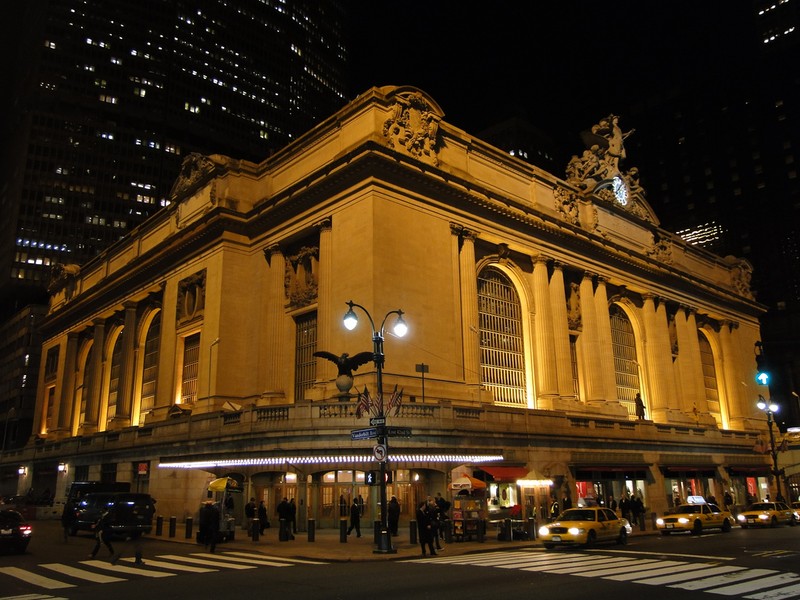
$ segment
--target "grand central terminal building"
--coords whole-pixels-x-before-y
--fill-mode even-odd
[[[660,228],[634,168],[626,168],[625,133],[613,114],[590,126],[563,176],[547,173],[450,125],[434,99],[412,86],[370,89],[282,151],[257,164],[218,155],[186,157],[170,195],[171,204],[89,263],[57,268],[44,332],[34,437],[24,449],[5,453],[2,467],[19,473],[18,493],[49,488],[59,500],[71,480],[125,481],[155,497],[161,515],[194,516],[213,479],[231,477],[245,493],[235,500],[265,499],[271,515],[283,497],[296,498],[299,525],[313,517],[318,527],[337,527],[342,503],[365,498],[365,518],[377,518],[378,490],[365,480],[385,456],[389,495],[397,495],[407,521],[418,498],[455,494],[455,479],[485,483],[489,507],[540,514],[553,498],[589,503],[637,494],[650,512],[664,511],[676,495],[734,496],[736,503],[775,491],[769,456],[753,450],[767,438],[766,419],[755,403],[767,391],[753,380],[762,308],[750,293],[750,265],[744,260],[713,255]],[[378,369],[371,359],[345,373],[331,358],[370,352],[383,329],[382,391],[377,389]],[[363,399],[383,402],[388,429],[398,433],[380,450],[369,432],[371,412]],[[341,319],[354,306],[360,322],[351,332]],[[400,315],[409,328],[404,338],[389,332]]]

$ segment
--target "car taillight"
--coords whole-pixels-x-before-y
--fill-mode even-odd
[[[27,536],[31,535],[32,531],[32,527],[29,525],[21,525],[20,528],[20,534],[23,536]]]

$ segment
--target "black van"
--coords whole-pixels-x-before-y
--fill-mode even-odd
[[[76,506],[70,532],[74,536],[79,530],[92,531],[93,527],[104,511],[108,510],[111,514],[111,529],[112,533],[126,536],[137,537],[143,533],[150,533],[152,529],[152,522],[155,511],[155,501],[149,494],[124,492],[114,493],[90,493],[85,495]]]

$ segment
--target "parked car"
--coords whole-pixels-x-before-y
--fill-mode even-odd
[[[8,509],[4,509],[0,511],[0,546],[5,547],[9,547],[20,553],[24,553],[30,541],[32,534],[32,527],[24,518],[22,514],[15,510]]]
[[[539,536],[545,548],[550,549],[557,545],[584,545],[588,547],[600,542],[614,542],[626,545],[628,536],[632,530],[630,523],[625,518],[619,518],[616,513],[605,507],[584,507],[565,510],[554,522],[543,526],[539,530]]]
[[[682,504],[674,508],[669,512],[656,520],[656,525],[663,535],[668,535],[677,531],[684,532],[688,531],[696,535],[707,529],[717,528],[726,533],[730,531],[734,521],[733,515],[728,510],[720,509],[717,505],[704,502],[698,503]]]
[[[786,504],[782,502],[758,502],[753,504],[737,516],[738,521],[743,529],[753,526],[768,526],[775,527],[781,524],[786,524],[794,526],[800,518],[796,509],[791,508]]]
[[[149,494],[125,492],[114,493],[90,493],[85,495],[76,506],[70,532],[73,536],[80,530],[92,531],[95,524],[104,511],[109,511],[111,515],[111,531],[115,534],[136,537],[144,533],[150,533],[152,529],[152,522],[155,511],[155,501]]]

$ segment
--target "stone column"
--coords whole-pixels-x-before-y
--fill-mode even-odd
[[[678,360],[682,395],[682,410],[694,417],[708,414],[708,406],[705,394],[704,380],[697,328],[693,310],[689,306],[681,305],[675,315],[676,329],[678,341]]]
[[[102,389],[102,371],[105,360],[105,320],[98,319],[93,323],[94,327],[93,343],[91,354],[89,379],[91,383],[90,395],[87,399],[85,417],[84,421],[81,425],[81,429],[84,434],[97,432],[100,410],[100,401]]]
[[[670,340],[668,319],[666,309],[666,299],[660,297],[656,310],[656,327],[655,331],[658,348],[658,366],[659,376],[662,380],[662,388],[666,396],[666,402],[669,409],[676,410],[680,410],[679,401],[672,359],[672,349]]]
[[[645,396],[651,418],[655,421],[665,422],[667,415],[667,401],[659,366],[659,349],[657,339],[657,321],[655,305],[655,297],[651,294],[644,294],[643,299],[643,309],[645,336],[644,342],[645,358],[644,372],[647,380],[647,388],[648,392]]]
[[[599,350],[598,358],[602,369],[604,397],[608,400],[618,401],[617,395],[613,346],[611,332],[611,326],[606,284],[608,278],[598,275],[595,293],[595,306],[597,314],[597,326]]]
[[[63,437],[71,437],[74,433],[72,430],[72,420],[75,401],[75,379],[76,375],[78,342],[79,338],[78,334],[73,332],[68,334],[62,372],[60,400],[58,404],[57,429]]]
[[[535,343],[534,352],[537,380],[537,401],[536,408],[553,409],[553,401],[558,395],[558,382],[555,349],[553,318],[548,278],[547,256],[539,255],[533,258],[534,263],[533,280],[533,291],[535,306]]]
[[[601,347],[598,333],[597,312],[595,303],[592,279],[594,274],[586,271],[580,284],[581,321],[582,325],[581,344],[586,357],[587,371],[586,390],[587,388],[587,402],[600,402],[606,400],[604,383],[605,379],[602,372],[602,362],[600,358]]]
[[[273,395],[278,394],[284,390],[282,374],[284,368],[282,364],[283,355],[281,348],[283,337],[281,330],[285,293],[284,289],[285,267],[285,257],[278,245],[274,244],[267,248],[265,253],[268,259],[268,272],[266,280],[265,324],[266,336],[265,342],[266,350],[265,372],[264,377],[266,395]],[[318,322],[318,336],[320,330]]]
[[[331,349],[331,327],[334,320],[333,312],[338,310],[337,314],[344,315],[346,308],[344,303],[338,307],[333,307],[331,295],[333,262],[332,251],[332,219],[328,217],[315,224],[319,231],[319,238],[317,296],[317,349],[338,353],[335,349]],[[338,373],[332,361],[317,357],[316,366],[316,380],[328,381],[336,379]]]
[[[747,429],[748,419],[752,411],[745,407],[744,399],[746,388],[742,381],[740,363],[736,353],[737,345],[734,338],[738,324],[732,321],[726,320],[721,323],[720,330],[720,343],[722,351],[722,358],[726,401],[729,423],[729,427],[735,429]]]
[[[459,255],[459,278],[460,296],[462,311],[462,326],[464,377],[466,384],[477,386],[480,382],[480,344],[479,333],[480,329],[477,296],[477,275],[474,244],[478,236],[477,232],[468,230],[451,223],[451,231],[459,236],[461,247]]]
[[[576,398],[576,393],[573,386],[572,367],[572,360],[565,285],[564,280],[563,263],[555,261],[550,282],[551,310],[553,326],[553,342],[557,371],[558,383],[558,392],[561,397]]]
[[[133,389],[135,358],[136,325],[137,303],[128,301],[125,305],[125,317],[121,343],[122,347],[119,384],[118,382],[118,395],[115,415],[112,421],[111,427],[118,428],[131,426],[131,411],[133,400]]]

